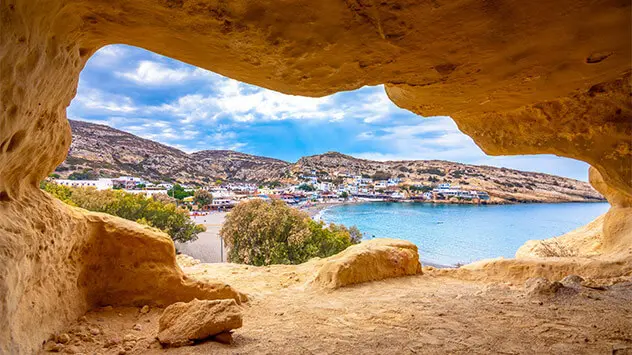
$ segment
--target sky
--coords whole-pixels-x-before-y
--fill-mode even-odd
[[[382,86],[369,86],[320,98],[312,98],[287,95],[244,83],[139,48],[123,45],[110,45],[99,50],[88,62],[81,74],[77,93],[67,110],[68,118],[106,125],[189,152],[211,149],[227,149],[294,162],[303,156],[335,151],[361,158],[377,160],[403,160],[430,159],[447,160],[471,164],[488,165],[554,174],[587,181],[588,164],[579,161],[548,155],[510,156],[488,156],[467,136],[459,131],[453,120],[447,116],[422,117],[397,107],[388,98]]]

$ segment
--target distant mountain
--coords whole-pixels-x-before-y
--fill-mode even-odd
[[[66,161],[57,168],[57,173],[64,177],[74,172],[92,171],[95,175],[106,176],[131,175],[141,177],[151,181],[174,181],[190,184],[203,184],[217,180],[262,183],[277,181],[285,183],[295,183],[301,180],[301,176],[319,176],[321,180],[340,182],[343,175],[364,175],[376,179],[399,178],[405,183],[450,183],[466,189],[484,190],[493,196],[511,201],[524,202],[537,202],[594,201],[604,199],[588,183],[552,175],[485,166],[477,166],[437,160],[393,161],[374,161],[356,158],[336,152],[304,157],[294,164],[276,159],[251,155],[227,150],[207,150],[188,154],[177,149],[106,126],[70,120],[73,133],[72,145]]]

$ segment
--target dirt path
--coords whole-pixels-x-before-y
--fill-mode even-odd
[[[284,266],[260,268],[232,265],[201,264],[184,269],[195,277],[221,279],[249,294],[251,299],[244,307],[244,327],[235,331],[233,345],[205,342],[192,347],[162,349],[154,339],[161,310],[153,309],[146,315],[140,314],[138,308],[113,308],[90,312],[70,328],[71,340],[65,350],[94,354],[164,354],[385,354],[486,353],[514,354],[523,353],[588,354],[610,354],[615,349],[622,349],[617,354],[632,353],[632,282],[621,283],[602,291],[587,288],[550,297],[527,296],[521,285],[475,283],[429,274],[375,282],[329,291],[315,290],[308,286],[310,273],[307,267]],[[91,336],[91,328],[97,328],[99,335]]]

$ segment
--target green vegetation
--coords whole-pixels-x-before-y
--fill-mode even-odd
[[[421,185],[414,185],[410,187],[410,190],[414,192],[427,192],[432,190],[433,189],[431,186]]]
[[[181,200],[187,197],[195,195],[193,191],[186,191],[181,185],[177,184],[175,184],[171,190],[170,188],[167,192],[168,195],[178,200]]]
[[[205,227],[201,225],[197,225],[189,218],[187,210],[179,207],[172,203],[165,203],[161,198],[147,198],[141,194],[132,194],[117,190],[97,190],[93,188],[74,188],[43,181],[40,186],[45,191],[57,198],[70,205],[80,207],[92,211],[106,213],[157,228],[169,234],[174,241],[183,242],[191,241],[197,239],[197,234],[204,231]]]
[[[300,190],[308,192],[315,191],[316,189],[315,187],[309,184],[302,184],[297,188]]]
[[[312,220],[307,213],[297,210],[278,200],[269,203],[262,200],[252,200],[238,204],[227,217],[220,234],[229,250],[228,258],[230,262],[248,264],[257,266],[275,264],[297,264],[305,262],[314,257],[326,257],[338,253],[353,244],[358,243],[361,239],[361,232],[354,227],[348,229],[344,226],[331,224],[328,226]]]
[[[279,180],[275,180],[267,182],[266,181],[265,186],[266,186],[271,189],[278,188],[276,187],[281,187],[282,185]]]
[[[429,168],[425,169],[418,169],[417,172],[419,174],[428,174],[432,175],[445,176],[445,172],[442,170],[438,168]]]
[[[91,169],[85,169],[81,172],[74,172],[69,175],[68,179],[71,180],[95,180],[99,178],[99,175]]]
[[[461,178],[465,173],[464,171],[460,170],[453,170],[455,171],[451,171],[450,174],[451,176],[457,179]]]
[[[348,200],[349,195],[347,191],[344,191],[341,193],[341,197],[346,200],[347,198]]]

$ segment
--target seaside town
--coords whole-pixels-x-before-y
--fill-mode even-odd
[[[382,180],[375,180],[368,175],[358,174],[339,173],[334,178],[317,176],[315,171],[308,175],[299,174],[299,183],[285,186],[273,186],[278,184],[259,185],[251,183],[229,182],[216,181],[200,188],[212,193],[212,203],[206,207],[193,204],[193,193],[198,187],[166,182],[158,183],[150,182],[138,177],[126,176],[93,180],[51,179],[55,183],[71,187],[92,187],[98,190],[117,189],[136,194],[144,194],[148,197],[157,194],[163,194],[173,197],[174,186],[183,191],[189,195],[181,199],[182,204],[189,207],[193,213],[202,210],[226,210],[245,200],[255,199],[272,200],[282,200],[289,204],[300,208],[312,206],[316,204],[331,204],[349,202],[420,202],[443,203],[484,204],[492,203],[489,195],[486,191],[469,190],[446,183],[422,183],[406,184],[399,178],[389,178]]]

